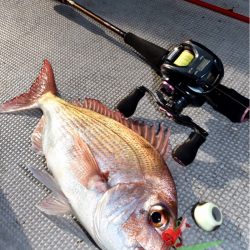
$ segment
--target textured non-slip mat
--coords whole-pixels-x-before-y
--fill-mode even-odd
[[[154,90],[160,85],[160,79],[151,68],[142,61],[132,49],[125,45],[121,39],[69,7],[47,0],[38,0],[8,1],[0,0],[0,103],[27,90],[36,77],[44,58],[48,58],[52,63],[59,92],[63,99],[74,100],[89,97],[96,98],[112,107],[136,86],[145,85]],[[179,214],[185,213],[192,227],[184,233],[184,243],[189,244],[223,239],[223,244],[216,249],[232,250],[239,249],[244,250],[248,249],[249,235],[249,138],[248,123],[234,124],[220,114],[215,112],[208,104],[200,108],[188,108],[185,112],[210,133],[206,142],[201,148],[194,162],[189,167],[182,167],[169,158],[169,164],[178,188]],[[45,168],[45,160],[31,150],[30,136],[41,114],[37,110],[23,114],[0,115],[0,250],[13,249],[96,249],[92,242],[81,237],[81,231],[76,227],[72,218],[50,218],[41,213],[35,206],[49,192],[27,172],[27,166]],[[248,97],[249,75],[248,25],[183,1],[161,0],[101,0],[78,1],[123,29],[132,32],[166,48],[172,44],[176,44],[191,38],[207,46],[221,58],[225,67],[225,76],[222,83]],[[223,210],[224,222],[220,229],[211,233],[204,232],[195,225],[191,217],[191,206],[200,200],[207,200],[215,203]],[[166,127],[172,127],[171,143],[173,147],[183,141],[191,131],[164,118],[146,97],[140,104],[135,117],[147,119],[148,122],[164,122]]]

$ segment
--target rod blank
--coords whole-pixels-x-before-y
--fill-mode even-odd
[[[122,30],[104,19],[99,16],[95,14],[91,11],[77,3],[72,0],[58,0],[62,3],[69,5],[83,13],[93,19],[97,22],[104,26],[108,29],[112,31],[123,38],[124,38],[126,34],[127,33]]]

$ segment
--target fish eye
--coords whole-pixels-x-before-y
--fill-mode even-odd
[[[151,208],[149,212],[149,220],[152,225],[156,228],[163,229],[165,229],[169,222],[169,214],[167,210],[164,206],[160,205],[156,205],[152,207]]]

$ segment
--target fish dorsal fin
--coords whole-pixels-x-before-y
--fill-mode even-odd
[[[123,115],[123,114],[118,111],[112,110],[98,100],[94,99],[86,98],[85,97],[84,102],[78,101],[71,103],[77,106],[91,110],[108,117],[120,122],[124,119],[126,119]]]
[[[152,146],[154,146],[157,151],[166,159],[166,158],[168,151],[169,139],[170,133],[170,129],[166,132],[162,124],[161,125],[159,130],[158,132],[156,126],[150,126],[142,122],[137,121],[124,117],[123,114],[118,111],[112,110],[110,109],[99,101],[95,99],[92,99],[86,98],[83,103],[79,101],[73,102],[74,105],[91,110],[106,116],[115,120],[119,122],[127,127],[131,129],[147,140]]]

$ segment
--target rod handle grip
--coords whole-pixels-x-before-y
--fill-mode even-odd
[[[133,34],[133,33],[128,32],[127,34],[126,32],[124,39],[125,43],[131,46],[132,47],[141,55],[147,60],[150,65],[156,69],[158,73],[160,72],[160,68],[163,62],[164,58],[168,53],[169,52],[165,49]]]
[[[227,87],[223,85],[219,84],[212,92],[208,94],[207,98],[207,102],[217,111],[224,115],[225,116],[233,122],[237,123],[238,122],[243,122],[249,119],[249,99],[243,96],[233,89]]]

